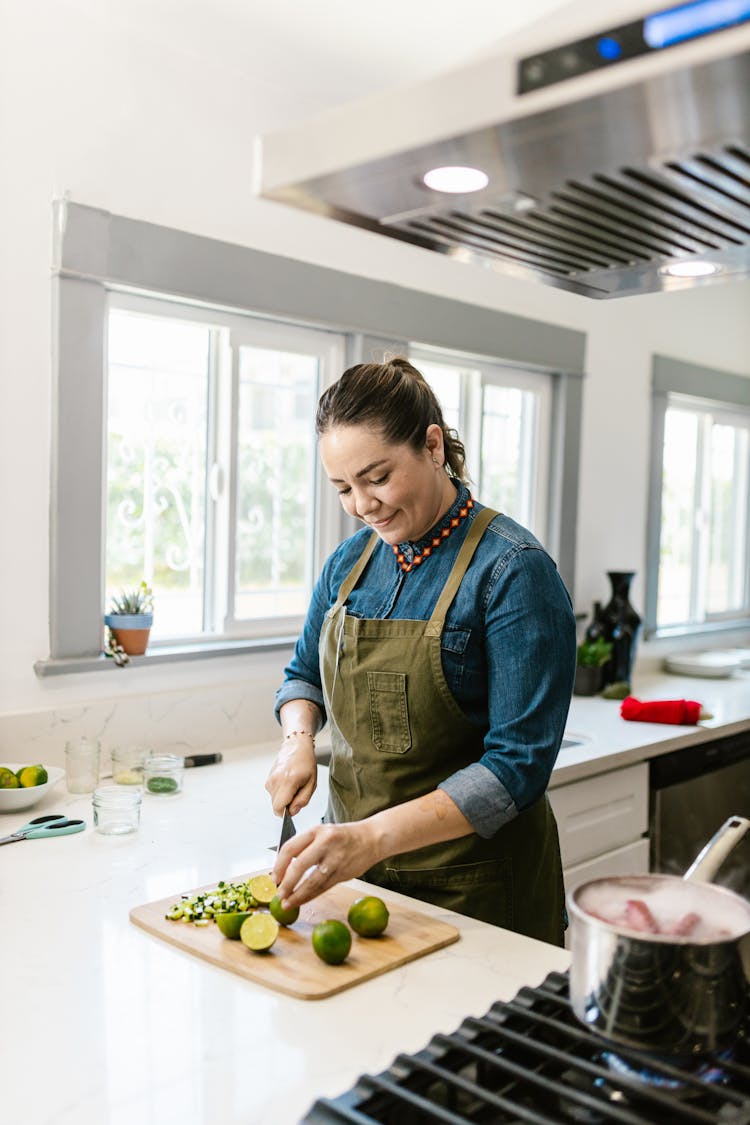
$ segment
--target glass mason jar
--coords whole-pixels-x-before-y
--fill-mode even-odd
[[[106,835],[122,835],[137,831],[140,821],[142,794],[141,788],[129,788],[116,785],[99,787],[94,792],[92,800],[94,825],[99,832]]]
[[[176,795],[182,791],[184,768],[184,757],[168,754],[156,754],[146,759],[144,770],[144,781],[146,792],[161,795]]]
[[[150,751],[145,747],[136,746],[114,747],[111,752],[113,781],[118,785],[142,785],[144,778],[144,765]]]
[[[100,743],[95,740],[90,740],[85,737],[65,743],[65,765],[66,787],[70,793],[91,793],[96,787],[99,780],[100,758]]]

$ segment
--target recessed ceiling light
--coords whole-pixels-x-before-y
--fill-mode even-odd
[[[429,188],[436,191],[448,193],[462,194],[474,192],[481,190],[489,184],[489,176],[480,169],[462,166],[444,166],[432,169],[424,175],[423,182]]]
[[[677,263],[662,267],[661,272],[670,276],[681,278],[694,278],[712,275],[718,272],[720,268],[717,264],[706,261],[696,260]]]

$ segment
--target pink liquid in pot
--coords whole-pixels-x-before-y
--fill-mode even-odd
[[[641,876],[597,880],[582,886],[574,895],[574,900],[584,913],[633,935],[667,941],[682,941],[701,944],[735,940],[750,931],[750,903],[711,885],[694,883],[674,877]]]

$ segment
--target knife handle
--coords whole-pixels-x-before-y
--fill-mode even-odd
[[[184,765],[186,768],[195,767],[218,763],[224,759],[222,753],[209,753],[207,754],[199,754],[188,756],[184,758]]]

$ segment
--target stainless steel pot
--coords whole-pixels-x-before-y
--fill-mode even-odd
[[[568,911],[571,922],[571,948],[570,993],[573,1010],[582,1023],[608,1040],[662,1055],[688,1057],[725,1048],[734,1041],[748,1009],[748,983],[750,979],[750,903],[730,890],[709,883],[723,861],[750,828],[750,820],[733,816],[722,826],[683,877],[665,875],[622,876],[590,881],[575,888],[568,896]],[[602,912],[592,913],[592,904],[598,897],[627,902],[634,911],[651,895],[669,896],[677,905],[678,915],[684,908],[678,904],[689,893],[705,920],[730,917],[735,924],[718,940],[703,940],[676,932],[638,932],[628,926],[603,920]]]

